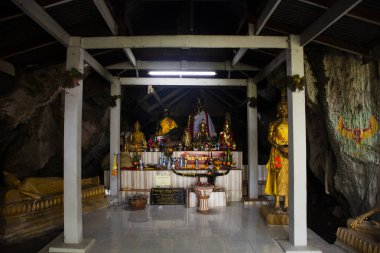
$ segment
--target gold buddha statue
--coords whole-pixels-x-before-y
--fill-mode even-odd
[[[137,120],[136,123],[134,125],[135,131],[130,135],[129,140],[130,147],[131,151],[141,151],[147,148],[147,144],[144,133],[140,131],[140,124]]]
[[[275,196],[275,210],[281,211],[280,204],[280,197],[283,196],[284,198],[284,210],[287,210],[288,206],[288,136],[288,113],[287,104],[284,96],[282,96],[281,100],[277,107],[278,117],[276,121],[270,123],[269,129],[268,140],[272,146],[270,153],[270,157],[266,167],[268,171],[268,175],[266,183],[265,192],[266,194]]]
[[[208,134],[206,123],[204,119],[203,119],[199,126],[199,131],[196,136],[196,142],[200,144],[201,145],[207,144],[209,141],[209,132]]]
[[[219,141],[221,148],[226,149],[230,148],[235,149],[236,149],[236,144],[234,140],[233,134],[230,127],[230,123],[228,119],[226,119],[223,127],[223,131],[220,132],[219,137]]]

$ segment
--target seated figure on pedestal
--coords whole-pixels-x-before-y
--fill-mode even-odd
[[[207,132],[209,137],[212,138],[217,136],[213,123],[209,114],[204,111],[203,107],[203,103],[201,98],[197,98],[196,104],[197,104],[196,110],[193,117],[193,122],[192,126],[193,138],[196,138],[198,133],[201,131],[200,127],[203,120],[205,123],[206,130]]]
[[[270,157],[266,167],[268,171],[268,175],[266,183],[265,192],[266,194],[275,196],[275,210],[281,212],[280,203],[280,197],[283,196],[284,198],[284,210],[287,210],[288,206],[288,113],[287,104],[284,96],[282,96],[281,100],[277,107],[278,119],[270,124],[269,129],[268,139],[271,145]]]
[[[167,108],[165,108],[163,112],[164,117],[160,120],[158,130],[156,133],[156,136],[165,142],[165,146],[174,146],[176,141],[178,140],[178,126],[174,119],[173,119],[169,117],[169,113]]]
[[[199,126],[200,131],[197,134],[195,138],[195,141],[198,145],[203,147],[209,143],[210,139],[209,134],[207,130],[206,124],[204,120],[203,119]]]
[[[147,144],[144,133],[140,131],[140,124],[137,120],[136,123],[134,125],[135,131],[130,135],[129,140],[130,151],[141,151],[147,148]]]
[[[223,149],[231,149],[235,150],[236,148],[236,144],[234,140],[233,134],[231,130],[229,121],[230,120],[226,119],[223,127],[223,131],[220,132],[219,139],[220,147]]]

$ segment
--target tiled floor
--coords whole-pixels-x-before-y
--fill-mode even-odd
[[[221,253],[225,252],[236,253],[252,252],[257,253],[272,253],[283,252],[276,242],[277,239],[288,239],[288,226],[266,226],[258,214],[259,206],[252,205],[248,206],[234,202],[225,207],[213,208],[211,214],[202,214],[196,211],[196,208],[186,208],[182,206],[148,206],[145,210],[137,211],[130,211],[121,206],[113,206],[85,215],[83,220],[84,238],[95,238],[95,243],[88,252],[93,253],[140,252],[169,253],[177,252],[186,253]],[[338,253],[342,252],[337,246],[328,244],[309,229],[308,234],[308,244],[329,253]]]

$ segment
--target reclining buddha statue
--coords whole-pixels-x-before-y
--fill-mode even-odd
[[[379,206],[369,211],[354,218],[347,219],[347,227],[339,227],[337,231],[337,239],[336,243],[343,248],[350,252],[352,251],[366,253],[380,252],[380,221],[379,223],[380,206]]]
[[[20,180],[13,174],[8,172],[3,171],[4,177],[5,188],[0,188],[0,224],[2,224],[0,231],[0,240],[11,241],[24,239],[42,235],[51,231],[51,230],[58,229],[63,227],[63,178],[57,177],[30,177]],[[100,185],[99,176],[90,178],[82,179],[81,183],[82,187],[82,209],[84,213],[109,205],[104,196],[104,186]]]

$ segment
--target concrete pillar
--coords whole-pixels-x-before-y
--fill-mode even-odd
[[[258,131],[257,124],[257,108],[250,107],[248,102],[247,107],[247,119],[248,141],[248,166],[249,188],[249,198],[254,199],[258,198],[258,148],[257,129]],[[251,97],[257,98],[257,88],[255,84],[252,79],[249,78],[247,88],[247,98],[253,98]]]
[[[120,152],[120,125],[121,103],[121,99],[116,99],[116,107],[111,107],[110,112],[110,184],[111,196],[115,197],[118,196],[118,192],[120,187],[119,185],[120,171],[118,167],[118,175],[116,176],[112,175],[112,170],[114,157],[115,153],[117,156]],[[117,95],[121,95],[121,85],[119,79],[115,78],[111,84],[111,96]]]
[[[81,176],[81,145],[82,111],[83,87],[83,80],[78,80],[79,86],[72,88],[65,89],[64,127],[64,243],[77,244],[83,241],[82,216]],[[79,47],[79,40],[77,41],[73,41],[72,45],[67,49],[67,58],[66,67],[67,71],[71,71],[74,68],[83,73],[84,57],[84,50]]]
[[[289,140],[289,228],[289,242],[295,246],[307,246],[307,211],[306,164],[306,126],[305,103],[305,90],[293,92],[287,88],[288,112]],[[287,66],[287,76],[299,75],[300,77],[304,77],[304,68],[303,47],[300,46],[300,36],[290,35],[290,47],[286,58]]]

